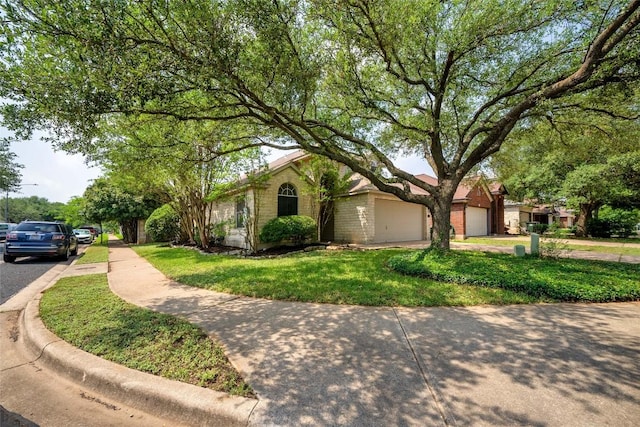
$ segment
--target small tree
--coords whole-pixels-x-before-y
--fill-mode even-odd
[[[353,174],[351,171],[342,175],[338,164],[326,158],[318,156],[312,156],[310,161],[301,168],[305,176],[303,192],[311,196],[311,210],[317,225],[317,236],[322,239],[322,232],[325,226],[333,219],[335,212],[335,199],[339,196],[347,192],[350,184],[350,179]]]

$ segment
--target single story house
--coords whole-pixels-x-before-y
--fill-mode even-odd
[[[266,246],[258,242],[255,230],[259,230],[274,217],[298,214],[315,217],[313,197],[306,193],[304,163],[310,160],[310,155],[301,151],[297,151],[269,164],[264,181],[250,182],[246,179],[240,182],[224,201],[216,202],[211,219],[213,224],[225,221],[229,224],[224,244],[233,246],[259,249]],[[358,174],[353,174],[347,191],[335,200],[333,214],[321,231],[321,240],[346,243],[377,243],[428,240],[430,236],[431,216],[426,206],[405,202],[393,195],[380,191],[366,178]],[[456,238],[504,233],[504,196],[506,192],[503,186],[479,177],[464,181],[456,192],[452,206],[451,221]],[[417,175],[419,179],[432,184],[436,184],[436,179],[427,175]],[[412,191],[425,194],[424,190],[412,186]],[[254,224],[253,231],[246,224]],[[343,166],[343,171],[349,169]]]
[[[504,223],[509,234],[521,234],[526,228],[526,223],[537,223],[550,225],[557,222],[561,228],[569,228],[573,226],[575,222],[575,216],[572,210],[568,210],[562,207],[558,207],[534,204],[529,202],[517,202],[506,200],[504,204]]]

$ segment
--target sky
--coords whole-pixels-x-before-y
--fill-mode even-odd
[[[39,136],[35,136],[30,140],[11,143],[11,151],[17,155],[16,162],[25,166],[21,169],[22,177],[22,188],[17,192],[10,192],[8,197],[13,198],[36,196],[45,198],[50,202],[56,202],[67,203],[73,196],[82,196],[86,188],[97,178],[103,174],[100,168],[87,165],[83,156],[79,155],[70,155],[62,151],[54,151],[50,143],[41,141]],[[425,173],[432,174],[431,170],[424,160],[414,157],[404,157],[397,160],[396,165],[410,173],[418,174]],[[291,152],[286,151],[271,150],[266,158],[270,162]],[[10,136],[9,132],[5,129],[0,127],[0,137]]]
[[[87,166],[82,155],[70,155],[63,152],[55,152],[50,144],[40,140],[38,136],[34,136],[31,140],[25,141],[11,142],[10,150],[17,155],[14,161],[25,166],[20,170],[22,175],[22,188],[16,192],[9,192],[9,198],[17,198],[35,196],[45,198],[50,202],[56,202],[67,203],[73,196],[82,196],[88,185],[102,174],[100,168]],[[5,137],[11,134],[5,129],[0,127],[0,137]]]

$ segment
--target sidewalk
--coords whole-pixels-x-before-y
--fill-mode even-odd
[[[187,399],[178,392],[184,384],[168,381],[161,388],[150,387],[156,377],[139,376],[117,365],[100,366],[74,354],[69,364],[84,373],[78,380],[96,384],[103,380],[131,404],[154,405],[159,416],[170,407],[185,414],[184,425],[224,424],[217,416],[229,416],[240,424],[260,426],[330,426],[519,425],[562,426],[605,425],[634,426],[640,418],[640,303],[601,304],[568,304],[439,308],[381,308],[294,303],[239,297],[185,286],[172,282],[120,241],[111,241],[108,278],[111,289],[122,298],[137,305],[186,318],[223,343],[231,361],[257,393],[257,400],[210,395],[209,390],[188,386]],[[53,358],[66,359],[71,347],[45,341],[40,347]],[[32,312],[25,327],[34,330],[39,318]],[[196,408],[182,406],[197,401]]]
[[[334,425],[363,426],[402,425],[510,425],[517,424],[559,426],[600,425],[635,425],[640,416],[640,367],[637,362],[640,351],[640,303],[589,305],[565,304],[495,307],[449,308],[380,308],[293,303],[238,297],[189,287],[170,282],[127,247],[114,244],[111,250],[110,286],[115,293],[132,303],[186,318],[223,342],[230,359],[256,391],[259,400],[249,420],[252,425]]]

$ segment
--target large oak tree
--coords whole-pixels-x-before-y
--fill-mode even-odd
[[[552,111],[577,93],[638,80],[640,1],[506,0],[390,0],[386,1],[268,0],[206,1],[13,0],[2,2],[3,32],[0,41],[0,95],[14,101],[4,111],[6,125],[27,132],[38,126],[52,126],[66,150],[91,152],[96,122],[115,114],[150,114],[194,121],[238,120],[253,131],[237,141],[237,148],[259,145],[300,148],[342,163],[371,180],[377,187],[404,200],[428,206],[434,218],[433,245],[448,249],[450,207],[455,190],[463,178],[497,151],[523,118]],[[398,153],[423,155],[437,176],[439,185],[428,185],[393,164]],[[410,183],[428,191],[428,196],[411,193]]]

